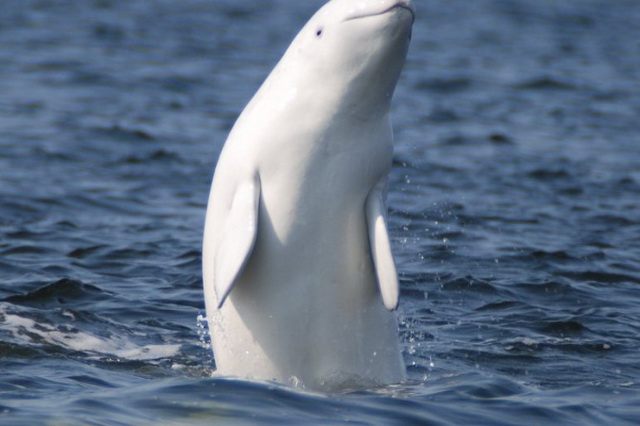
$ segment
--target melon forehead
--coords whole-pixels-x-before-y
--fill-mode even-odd
[[[314,34],[325,29],[334,29],[340,27],[343,23],[356,21],[360,21],[360,18],[382,15],[399,7],[409,11],[415,21],[415,9],[411,0],[333,0],[328,2],[313,15],[298,35],[300,37],[309,37],[310,32]]]
[[[259,93],[252,102],[252,109],[264,98],[270,98],[268,111],[283,110],[294,104],[301,104],[297,108],[307,110],[309,102],[322,110],[333,111],[346,107],[351,114],[359,113],[362,117],[386,112],[406,56],[412,26],[415,16],[409,0],[333,0],[323,6],[299,32],[263,85]],[[273,92],[279,93],[277,97],[265,95]],[[278,107],[274,110],[274,101]]]

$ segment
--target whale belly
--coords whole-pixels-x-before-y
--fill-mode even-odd
[[[364,201],[354,197],[349,208],[334,199],[335,209],[325,202],[325,214],[320,206],[315,214],[304,211],[297,220],[290,220],[285,239],[278,234],[266,208],[262,207],[260,213],[260,228],[253,254],[227,302],[211,321],[218,373],[226,375],[240,375],[257,379],[301,383],[314,388],[331,387],[338,383],[381,384],[404,380],[404,366],[400,354],[396,318],[381,303],[370,253],[364,210]]]

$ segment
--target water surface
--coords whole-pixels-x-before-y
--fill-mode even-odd
[[[200,248],[206,200],[215,161],[233,121],[304,22],[322,2],[228,0],[138,1],[110,0],[9,0],[0,4],[0,422],[4,424],[186,424],[283,422],[372,424],[422,422],[429,424],[633,424],[640,415],[640,208],[640,2],[629,0],[536,1],[532,0],[416,1],[418,15],[409,60],[395,96],[393,112],[397,143],[389,197],[391,230],[401,282],[401,333],[410,382],[382,389],[323,396],[276,385],[209,377],[214,364],[200,317],[203,313]]]

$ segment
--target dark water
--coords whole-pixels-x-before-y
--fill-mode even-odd
[[[235,0],[86,0],[4,0],[0,8],[0,424],[182,424],[282,422],[380,424],[421,422],[436,424],[633,424],[640,416],[640,2],[632,0],[478,0],[416,1],[419,14],[409,59],[393,104],[397,142],[390,197],[391,227],[402,284],[401,329],[410,382],[391,388],[334,395],[316,395],[272,385],[209,377],[214,365],[198,317],[204,314],[200,280],[200,246],[206,199],[215,160],[232,122],[302,24],[322,2]]]

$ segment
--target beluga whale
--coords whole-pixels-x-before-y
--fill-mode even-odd
[[[406,378],[395,311],[399,296],[399,285],[388,232],[386,198],[388,175],[392,164],[393,138],[389,106],[408,51],[415,11],[410,0],[331,0],[318,10],[293,40],[285,53],[237,119],[226,140],[215,168],[206,214],[203,243],[203,279],[206,310],[217,375],[285,383],[311,390],[334,390],[376,387],[401,382]]]

